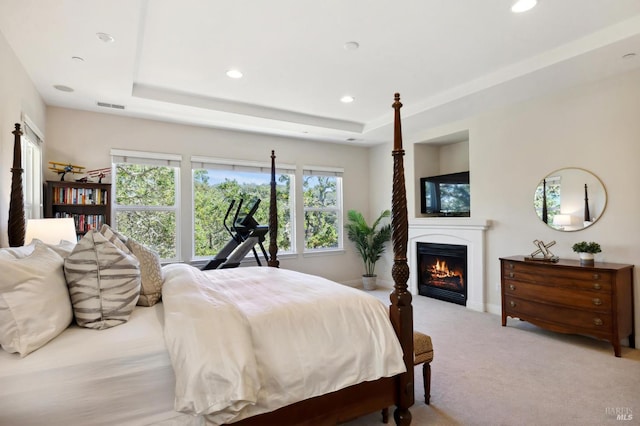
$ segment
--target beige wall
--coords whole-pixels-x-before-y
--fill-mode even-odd
[[[368,173],[368,149],[360,147],[321,143],[204,128],[60,108],[50,106],[47,110],[47,145],[44,161],[69,162],[87,167],[87,169],[110,167],[110,149],[114,148],[179,154],[183,155],[183,165],[181,178],[182,210],[182,259],[191,259],[192,248],[188,236],[192,231],[191,185],[190,156],[195,155],[266,162],[270,161],[271,149],[275,150],[278,162],[297,165],[298,173],[296,180],[297,195],[301,196],[301,173],[303,165],[327,166],[344,168],[344,209],[357,209],[367,214],[369,186],[367,179]],[[341,282],[358,282],[363,271],[359,259],[355,256],[350,242],[345,241],[346,253],[315,255],[299,255],[292,259],[283,260],[283,266],[310,273],[316,273]],[[302,227],[303,212],[298,204],[297,226]],[[304,244],[302,232],[298,232],[297,244],[300,251]],[[53,172],[45,171],[45,180],[57,179]]]
[[[492,224],[487,233],[485,290],[488,296],[489,311],[500,313],[500,279],[498,257],[530,253],[535,249],[531,240],[557,241],[551,251],[563,258],[578,258],[571,250],[573,243],[583,240],[600,242],[604,252],[597,255],[597,260],[635,264],[635,306],[640,308],[640,220],[640,192],[636,187],[640,181],[640,119],[640,70],[626,74],[480,115],[433,129],[425,129],[424,140],[405,141],[405,165],[414,163],[414,144],[464,130],[469,130],[470,167],[472,179],[472,220],[490,220]],[[597,223],[582,231],[562,232],[550,229],[539,220],[533,208],[533,195],[538,182],[548,173],[564,167],[577,167],[589,170],[601,179],[607,191],[608,203],[605,211]],[[391,191],[391,169],[387,156],[391,149],[390,143],[376,148],[372,151],[370,167],[381,171],[373,185],[385,191],[372,192],[371,210],[387,206]],[[407,183],[410,219],[416,203],[415,189],[419,176],[408,166]],[[640,330],[640,309],[636,308],[636,330]],[[385,269],[386,279],[390,279],[389,269]]]
[[[4,36],[0,32],[0,167],[0,247],[8,246],[7,227],[11,182],[11,171],[13,160],[14,137],[12,133],[15,123],[21,123],[25,114],[43,133],[45,129],[45,105],[26,72],[5,40]]]

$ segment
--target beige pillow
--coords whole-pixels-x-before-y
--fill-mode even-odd
[[[63,271],[63,258],[54,251],[38,240],[34,245],[32,253],[24,257],[11,259],[0,257],[0,269],[2,273],[0,280],[0,344],[6,351],[19,354],[23,357],[44,345],[68,327],[73,317],[71,305]]]
[[[158,254],[132,239],[128,237],[126,245],[136,257],[140,263],[141,279],[141,291],[137,304],[141,306],[152,306],[160,300],[163,282],[163,273],[160,261],[160,258]]]
[[[155,252],[145,246],[113,229],[108,224],[103,224],[100,230],[112,242],[116,236],[119,241],[123,242],[126,246],[136,257],[140,263],[141,279],[141,290],[137,305],[144,306],[152,306],[160,300],[163,282],[163,274],[159,255]]]
[[[121,241],[114,237],[116,241],[109,240],[113,235],[104,235],[99,231],[91,230],[80,240],[70,255],[65,259],[64,270],[77,324],[83,327],[98,329],[103,329],[119,325],[127,321],[137,302],[140,292],[140,275],[139,262]]]

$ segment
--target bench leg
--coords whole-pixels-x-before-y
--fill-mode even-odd
[[[425,402],[428,406],[430,403],[431,372],[430,363],[424,363],[423,366],[423,377],[425,398]]]
[[[387,424],[389,420],[389,408],[384,408],[381,413],[382,415],[382,422],[385,424]]]

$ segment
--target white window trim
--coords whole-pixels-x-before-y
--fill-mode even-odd
[[[24,113],[22,117],[23,125],[23,142],[21,148],[22,167],[24,171],[24,190],[23,194],[24,198],[25,219],[41,218],[43,209],[43,197],[42,193],[43,181],[42,165],[44,138],[43,133],[31,119]],[[36,152],[36,156],[27,154],[30,148]],[[27,161],[33,162],[27,165]]]

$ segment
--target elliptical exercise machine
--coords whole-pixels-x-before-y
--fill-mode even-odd
[[[269,259],[267,253],[263,245],[268,231],[268,225],[260,225],[253,216],[259,207],[261,200],[257,198],[246,214],[241,215],[240,212],[244,201],[241,199],[235,212],[231,226],[227,226],[227,220],[236,202],[232,200],[223,219],[223,225],[225,229],[229,234],[231,238],[227,243],[201,270],[232,268],[238,267],[243,258],[252,250],[258,266],[262,265],[255,247],[257,245],[259,246],[265,259]]]

